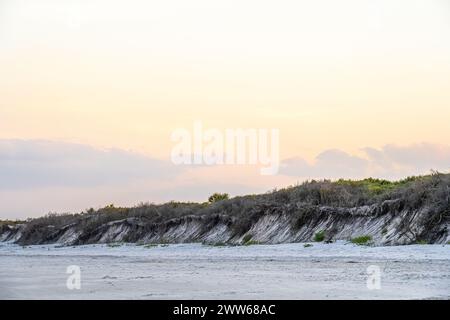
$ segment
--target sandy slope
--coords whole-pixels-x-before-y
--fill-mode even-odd
[[[308,249],[301,244],[266,245],[242,247],[216,247],[188,244],[161,246],[148,248],[132,245],[113,247],[97,245],[58,248],[54,246],[33,246],[24,248],[10,244],[0,244],[0,298],[5,299],[215,299],[405,299],[450,298],[450,245],[419,245],[392,247],[362,247],[341,242],[333,244],[316,244]],[[81,266],[81,290],[67,290],[66,285],[66,268],[70,265]],[[367,267],[371,265],[378,265],[381,269],[381,290],[367,290]]]

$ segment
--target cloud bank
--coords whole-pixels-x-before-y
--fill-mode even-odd
[[[325,151],[319,154],[312,163],[310,163],[301,158],[293,158],[283,161],[282,166],[281,173],[290,176],[295,176],[301,178],[327,178],[331,179],[346,178],[357,178],[374,177],[390,179],[397,179],[412,175],[420,175],[435,170],[446,172],[450,169],[450,146],[444,146],[424,143],[407,146],[387,145],[380,149],[366,147],[361,150],[363,154],[359,156],[349,154],[341,150],[334,149]]]
[[[154,179],[171,178],[179,172],[181,168],[166,162],[135,153],[116,149],[98,149],[80,144],[38,140],[0,140],[0,189],[23,189],[49,187],[89,187],[125,183],[137,179]]]

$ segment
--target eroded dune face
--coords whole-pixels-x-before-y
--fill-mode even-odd
[[[28,225],[2,226],[0,240],[24,244],[57,243],[63,245],[122,242],[159,243],[178,243],[195,242],[240,244],[251,241],[268,244],[311,241],[316,233],[324,231],[324,241],[346,240],[363,235],[369,235],[375,245],[398,245],[415,243],[421,240],[431,243],[445,243],[449,240],[448,231],[448,218],[434,214],[427,206],[413,211],[402,209],[402,204],[397,201],[386,201],[379,205],[346,208],[319,206],[285,205],[255,207],[252,218],[241,232],[238,227],[242,224],[238,217],[232,217],[225,214],[205,215],[190,215],[157,223],[146,223],[145,219],[135,217],[104,223],[91,230],[85,228],[79,223],[74,223],[58,228],[50,225],[37,227],[34,231],[27,230]]]

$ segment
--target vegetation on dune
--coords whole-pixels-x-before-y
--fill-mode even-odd
[[[253,237],[254,236],[250,234],[246,234],[243,238],[242,241],[242,245],[247,246],[253,245],[257,245],[260,244],[259,242],[252,239]]]
[[[343,185],[352,186],[357,188],[359,187],[365,189],[370,194],[374,195],[378,195],[392,191],[409,183],[417,180],[420,177],[408,177],[404,179],[397,181],[392,181],[381,179],[368,178],[363,180],[350,180],[340,179],[335,183],[339,185]]]
[[[215,193],[209,197],[208,200],[209,203],[214,203],[220,201],[227,200],[229,199],[229,195],[226,193]]]
[[[252,237],[252,235],[250,234],[248,234],[243,237],[243,242],[245,243],[251,241]]]
[[[378,204],[380,207],[380,214],[390,211],[413,210],[426,206],[430,213],[424,225],[428,227],[450,217],[450,175],[433,172],[431,175],[407,178],[399,181],[390,181],[371,178],[357,181],[340,179],[334,182],[327,180],[305,182],[299,185],[258,195],[241,196],[229,199],[228,194],[214,193],[207,203],[171,202],[163,204],[142,203],[134,207],[128,208],[111,205],[98,209],[89,209],[77,214],[51,214],[38,218],[28,220],[22,232],[21,243],[50,243],[63,232],[66,227],[73,225],[81,232],[80,243],[93,243],[97,241],[98,231],[109,223],[120,221],[130,221],[130,228],[136,232],[129,232],[123,242],[137,242],[142,234],[168,228],[179,219],[191,220],[200,218],[206,232],[219,223],[226,224],[237,238],[247,234],[253,224],[266,214],[282,213],[291,216],[293,228],[300,228],[306,224],[313,223],[319,209],[329,207],[333,210]],[[330,229],[325,233],[313,236],[315,241],[322,241],[332,237],[334,230]],[[1,221],[0,228],[6,228],[19,222]],[[392,203],[385,207],[381,204],[392,199]]]
[[[351,243],[359,245],[365,245],[372,241],[372,237],[368,235],[366,235],[357,237],[351,239]]]
[[[0,220],[0,226],[5,225],[13,226],[14,225],[23,224],[27,222],[23,220]]]
[[[324,241],[325,237],[325,231],[321,231],[316,233],[315,233],[314,237],[314,241],[316,242],[320,242]]]

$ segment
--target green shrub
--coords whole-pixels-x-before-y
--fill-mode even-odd
[[[415,244],[424,245],[428,244],[429,243],[425,240],[419,240],[415,242],[417,243]]]
[[[313,246],[312,244],[304,244],[304,248],[314,247]]]
[[[243,238],[243,243],[247,243],[247,242],[251,241],[252,237],[252,235],[250,234],[246,234]]]
[[[255,245],[259,244],[259,242],[252,240],[252,235],[250,234],[246,234],[243,238],[242,243],[244,246]]]
[[[325,237],[325,231],[319,231],[321,232],[317,232],[314,236],[314,241],[316,242],[320,242],[324,241]]]
[[[220,201],[227,200],[229,199],[229,195],[226,193],[215,193],[208,198],[209,203],[212,203]]]
[[[359,245],[364,245],[371,241],[372,239],[372,237],[368,235],[363,236],[357,237],[351,239],[351,243]]]

